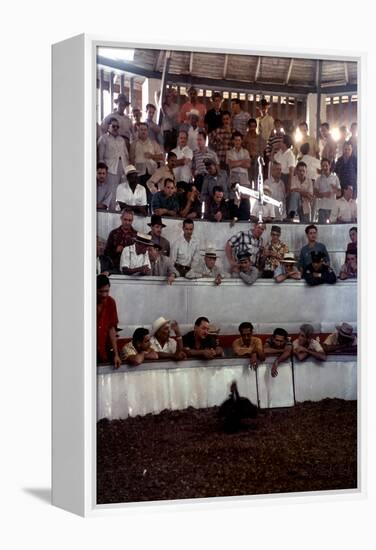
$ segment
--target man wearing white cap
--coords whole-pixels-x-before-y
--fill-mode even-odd
[[[217,255],[215,247],[208,247],[205,252],[204,257],[199,260],[198,264],[193,267],[186,275],[186,278],[190,279],[203,278],[210,278],[214,279],[215,284],[218,285],[221,283],[222,279],[226,274],[222,272],[216,264]]]
[[[117,188],[116,195],[116,201],[120,206],[121,209],[129,207],[134,213],[146,216],[147,214],[147,197],[145,188],[138,183],[138,172],[133,165],[128,165],[125,170],[125,176],[126,180],[120,183]]]
[[[177,321],[171,321],[167,320],[163,317],[160,317],[154,321],[152,327],[152,336],[150,340],[151,348],[157,352],[160,359],[166,359],[181,360],[186,358],[186,354],[183,350],[182,336]],[[170,337],[170,328],[175,334],[175,339]]]
[[[138,232],[134,240],[134,244],[123,249],[120,259],[120,272],[126,275],[151,275],[151,266],[148,253],[148,249],[152,244],[152,240],[151,236]]]
[[[328,353],[334,353],[349,352],[356,353],[357,349],[357,338],[352,326],[344,321],[342,324],[336,326],[336,332],[331,334],[327,337],[323,343],[324,350]]]

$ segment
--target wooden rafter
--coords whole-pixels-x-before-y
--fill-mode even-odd
[[[259,55],[258,59],[255,73],[254,82],[257,82],[257,78],[258,79],[261,67],[261,58]]]
[[[227,53],[225,56],[223,71],[223,79],[226,79],[228,66],[229,57]]]
[[[285,82],[285,84],[288,84],[291,76],[294,60],[295,59],[291,58],[290,61],[288,70]]]

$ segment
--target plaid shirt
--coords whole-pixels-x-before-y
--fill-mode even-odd
[[[223,128],[219,128],[212,133],[211,143],[217,154],[220,162],[221,168],[227,167],[226,162],[226,157],[227,151],[232,148],[232,129],[228,130],[222,127]]]
[[[229,242],[233,250],[235,258],[237,258],[239,254],[247,252],[251,255],[250,260],[252,265],[257,266],[259,262],[260,250],[263,246],[263,240],[261,236],[259,240],[252,235],[252,229],[247,232],[241,231],[229,239]]]

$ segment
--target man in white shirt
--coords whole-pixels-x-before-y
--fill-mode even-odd
[[[190,270],[192,266],[198,263],[200,259],[200,248],[199,241],[193,236],[194,224],[193,219],[185,219],[183,222],[183,235],[172,244],[170,257],[173,264],[178,271],[181,277],[185,277],[186,273]]]
[[[263,98],[260,103],[259,111],[261,116],[257,117],[258,133],[262,136],[265,141],[268,141],[271,134],[274,128],[274,120],[272,116],[268,114],[269,107],[269,103]]]
[[[321,175],[316,180],[314,184],[314,194],[317,200],[316,207],[318,211],[318,224],[325,224],[330,219],[331,213],[335,206],[337,193],[339,193],[341,189],[339,180],[336,174],[331,173],[331,165],[329,159],[321,159]]]
[[[152,236],[141,233],[137,233],[133,245],[125,247],[122,252],[120,259],[120,272],[126,275],[151,275],[151,266],[148,253],[148,249],[152,244]]]
[[[281,164],[276,161],[272,161],[271,168],[271,177],[264,181],[264,185],[270,188],[272,198],[282,203],[282,210],[281,214],[278,207],[274,207],[274,214],[276,220],[283,220],[286,216],[286,194],[285,187],[284,183],[281,178],[281,173],[282,169]]]
[[[301,147],[304,143],[309,145],[309,154],[316,158],[318,153],[318,149],[316,139],[308,134],[308,127],[307,122],[303,121],[299,123],[298,127],[300,135],[299,139],[295,141],[294,152],[297,155]]]
[[[251,164],[250,156],[248,150],[242,147],[242,142],[243,138],[241,133],[237,131],[233,133],[233,141],[234,147],[227,152],[226,157],[226,161],[230,169],[230,184],[235,182],[247,187],[250,187],[248,175],[248,169],[250,168]]]
[[[109,209],[114,211],[116,204],[116,189],[121,180],[126,168],[129,164],[128,150],[127,149],[125,140],[119,134],[119,124],[117,118],[111,117],[109,129],[107,134],[101,136],[98,141],[98,161],[106,164],[108,168],[108,179],[111,192],[111,199]]]
[[[192,178],[192,168],[193,151],[189,148],[187,144],[188,140],[188,133],[184,130],[180,130],[178,136],[178,143],[176,148],[171,151],[176,154],[177,159],[176,164],[174,171],[175,177],[177,182],[183,181],[189,184]]]
[[[263,222],[268,223],[274,220],[275,216],[275,207],[270,204],[261,204],[257,199],[252,206],[250,221],[256,223],[259,221],[260,213]],[[264,194],[271,197],[271,191],[269,187],[264,184]]]
[[[138,183],[138,173],[136,169],[133,165],[129,165],[125,171],[125,181],[119,184],[116,195],[116,201],[120,206],[121,209],[127,208],[131,209],[134,213],[146,216],[147,214],[147,197],[145,188]]]
[[[185,359],[186,355],[183,349],[182,337],[177,321],[171,321],[167,320],[163,317],[160,317],[154,321],[152,327],[152,336],[150,340],[151,348],[157,352],[159,359],[167,359],[178,360]],[[170,337],[170,328],[175,334],[175,339]]]
[[[321,165],[320,160],[315,157],[311,155],[311,152],[309,143],[304,143],[300,148],[300,154],[302,155],[297,158],[303,162],[307,165],[307,177],[315,181],[320,173],[321,169]]]
[[[114,110],[110,115],[106,116],[101,125],[101,129],[104,135],[108,131],[111,124],[111,119],[116,118],[118,122],[119,126],[119,135],[124,139],[126,143],[127,149],[129,152],[129,146],[132,135],[132,121],[125,112],[126,107],[130,105],[128,98],[123,94],[119,94],[117,98],[113,102],[117,104],[117,109]]]
[[[192,151],[196,150],[198,146],[197,142],[198,134],[200,129],[198,124],[199,120],[200,114],[198,110],[192,109],[188,114],[189,121],[188,134],[188,140],[187,145]]]
[[[141,184],[146,186],[146,183],[150,177],[158,168],[157,162],[163,161],[163,153],[161,147],[157,142],[150,139],[148,133],[148,127],[146,123],[140,123],[138,130],[138,138],[131,144],[130,151],[130,158],[131,164],[135,166],[139,174]]]
[[[335,223],[356,222],[357,220],[357,207],[356,203],[352,198],[353,194],[353,190],[351,186],[347,186],[342,192],[343,193],[342,197],[335,201],[331,216],[331,222]]]
[[[281,177],[285,185],[286,193],[290,191],[291,182],[294,172],[296,161],[295,157],[291,149],[292,143],[291,137],[288,135],[284,135],[282,140],[279,145],[279,149],[274,156],[274,160],[281,164]]]
[[[291,190],[289,195],[288,218],[294,220],[295,214],[299,214],[299,222],[309,223],[311,216],[311,209],[314,196],[313,193],[313,181],[307,178],[307,168],[304,162],[300,161],[296,167],[296,176],[293,176],[291,184]]]

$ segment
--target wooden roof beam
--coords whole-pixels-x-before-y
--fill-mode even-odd
[[[289,82],[291,76],[294,60],[295,59],[291,58],[290,61],[288,70],[285,82],[285,84],[286,86]]]
[[[258,79],[261,67],[261,56],[259,56],[258,59],[256,69],[254,80],[254,82],[257,82],[257,78]]]

